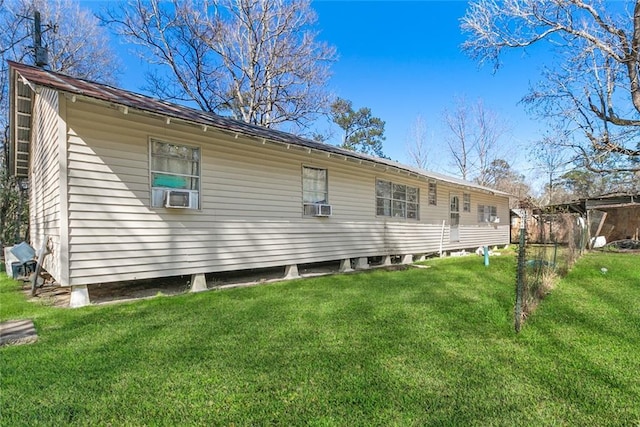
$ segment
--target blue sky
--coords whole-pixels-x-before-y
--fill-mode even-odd
[[[314,0],[312,5],[318,16],[317,29],[320,33],[318,39],[330,43],[337,48],[339,59],[332,67],[333,75],[328,88],[337,96],[351,100],[355,109],[370,107],[373,115],[386,121],[384,153],[393,159],[405,163],[410,163],[406,148],[408,134],[418,115],[423,116],[434,151],[429,169],[450,174],[456,173],[447,158],[442,115],[445,108],[453,109],[455,97],[463,97],[471,103],[481,99],[485,106],[506,122],[512,130],[501,139],[504,155],[516,170],[531,176],[536,175],[527,161],[525,151],[527,145],[540,139],[544,131],[527,114],[519,101],[527,93],[529,82],[537,80],[540,62],[545,59],[544,49],[537,49],[538,56],[515,52],[508,55],[503,66],[496,74],[490,66],[481,67],[462,53],[460,46],[464,39],[459,26],[468,4],[464,1],[350,1]],[[140,92],[144,83],[138,58],[130,56],[126,47],[118,46],[125,66],[119,83],[123,88]],[[97,11],[106,2],[88,1],[89,6]],[[336,133],[332,143],[339,143],[339,134]]]
[[[519,101],[527,93],[529,82],[537,80],[540,58],[519,52],[510,53],[499,72],[494,73],[491,66],[480,67],[459,49],[464,39],[459,26],[461,17],[466,13],[467,1],[317,1],[313,3],[319,19],[320,38],[336,46],[340,56],[333,68],[332,88],[338,96],[352,100],[355,108],[370,107],[374,115],[386,121],[385,153],[397,161],[409,162],[406,152],[407,135],[418,114],[424,118],[437,155],[431,168],[446,172],[452,169],[442,152],[444,131],[442,115],[445,108],[453,109],[455,97],[462,97],[471,102],[481,99],[486,107],[495,112],[508,123],[512,131],[503,138],[505,154],[515,165],[525,170],[526,157],[518,153],[529,143],[540,139],[542,131],[528,116]]]

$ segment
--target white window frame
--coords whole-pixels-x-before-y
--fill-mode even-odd
[[[148,146],[149,148],[149,166],[150,204],[151,208],[165,208],[165,199],[164,195],[169,191],[185,191],[190,193],[191,204],[184,209],[200,210],[201,204],[201,188],[202,152],[201,147],[193,145],[169,141],[163,138],[150,137]],[[153,169],[153,159],[159,157],[172,157],[166,156],[161,156],[154,154],[154,143],[158,143],[172,145],[186,148],[198,153],[197,160],[187,160],[197,165],[198,174],[186,174]],[[159,174],[178,177],[183,177],[192,180],[197,180],[197,188],[183,188],[167,186],[154,186],[154,174]],[[154,194],[158,197],[162,197],[162,202],[154,204]],[[164,196],[159,196],[161,191]]]
[[[479,223],[488,223],[496,221],[497,217],[497,207],[494,205],[478,205],[478,216],[477,218]]]
[[[315,209],[311,209],[315,205],[329,205],[329,190],[328,186],[329,176],[328,169],[320,167],[303,165],[301,174],[302,184],[303,216],[318,216]],[[309,193],[317,193],[319,191],[307,189],[305,187],[305,169],[319,171],[324,171],[325,175],[324,184],[324,191],[320,191],[320,192],[324,193],[324,198],[319,201],[312,200],[306,196]]]
[[[463,212],[467,212],[470,213],[471,211],[471,194],[469,193],[463,193]]]
[[[384,179],[376,179],[375,190],[375,208],[376,216],[382,217],[399,218],[410,220],[419,221],[420,217],[420,191],[419,187],[415,187],[408,185],[398,183]],[[379,195],[378,188],[379,183],[383,183],[390,184],[390,193],[388,198],[386,195]],[[384,211],[388,207],[388,213],[379,213],[379,202],[383,200],[383,207]],[[415,193],[415,201],[410,200],[409,190]],[[404,199],[396,196],[402,193],[401,187],[404,187]],[[409,210],[410,204],[415,206],[414,210]],[[414,212],[414,217],[410,216],[410,212]],[[384,202],[389,202],[386,208]],[[399,211],[401,214],[397,215]]]

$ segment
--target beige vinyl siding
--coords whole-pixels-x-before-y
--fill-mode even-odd
[[[414,178],[390,170],[384,166],[363,165],[318,152],[237,137],[210,129],[205,132],[198,127],[166,122],[161,119],[99,106],[79,101],[67,104],[68,148],[70,285],[274,266],[389,254],[437,252],[439,248],[442,219],[448,221],[448,190],[438,185],[438,206],[428,206],[427,180]],[[150,137],[201,148],[201,210],[150,208],[148,141]],[[375,179],[383,179],[420,188],[420,221],[377,217],[375,210]],[[325,168],[328,172],[329,203],[334,207],[330,218],[302,217],[302,166]]]
[[[449,186],[446,193],[447,203],[450,194],[455,192],[460,198],[460,223],[459,230],[460,242],[456,243],[449,243],[448,236],[445,240],[445,249],[450,250],[461,247],[470,248],[487,245],[503,245],[509,243],[510,224],[509,221],[509,201],[507,196],[493,196],[486,193],[471,189],[460,189],[453,186]],[[478,223],[477,218],[477,209],[478,205],[491,205],[497,207],[497,214],[501,221],[497,224]],[[463,193],[471,194],[471,208],[470,212],[463,212],[462,205]],[[447,204],[447,211],[450,206]]]
[[[61,218],[59,161],[58,126],[59,115],[58,93],[50,89],[43,89],[35,94],[33,107],[32,126],[32,147],[30,155],[30,211],[30,238],[32,246],[39,251],[44,242],[50,241],[49,246],[52,252],[44,258],[43,267],[55,278],[61,277],[63,268],[60,263]]]
[[[443,220],[446,220],[447,227],[449,223],[449,194],[450,188],[444,182],[437,182],[436,205],[429,205],[428,200],[428,184],[426,183],[422,184],[420,197],[421,221],[433,224],[437,224],[440,228]]]
[[[437,241],[436,251],[439,249],[443,220],[444,224],[443,250],[448,251],[465,248],[470,249],[480,246],[489,245],[504,245],[509,243],[509,205],[507,196],[494,195],[469,187],[464,187],[442,182],[437,182],[437,206],[428,205],[428,186],[421,187],[421,222],[427,222],[437,226],[437,237],[432,234],[428,237]],[[460,202],[459,242],[450,242],[450,198],[452,194],[458,195]],[[501,224],[478,224],[477,219],[477,204],[493,205],[497,207],[498,215],[501,219]],[[471,212],[464,212],[462,208],[463,194],[471,194]]]

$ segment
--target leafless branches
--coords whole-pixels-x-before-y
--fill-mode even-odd
[[[430,164],[430,150],[427,132],[427,125],[424,119],[421,115],[418,115],[411,127],[407,139],[406,148],[411,164],[422,169],[427,169]]]
[[[107,12],[102,19],[129,42],[138,45],[140,56],[153,64],[162,65],[158,73],[149,76],[149,89],[158,96],[167,99],[195,102],[203,111],[231,114],[234,118],[271,128],[286,123],[304,127],[321,112],[327,112],[329,100],[325,87],[329,74],[329,66],[336,58],[335,49],[316,40],[316,35],[311,29],[316,17],[308,1],[224,0],[187,1],[133,0],[120,9]]]
[[[109,83],[114,83],[118,74],[119,62],[107,42],[109,36],[99,24],[98,20],[88,11],[83,9],[73,0],[5,0],[0,3],[0,82],[2,89],[0,93],[0,124],[6,127],[7,109],[7,80],[6,59],[27,63],[33,63],[33,15],[36,10],[40,12],[43,29],[43,42],[48,51],[49,69],[62,72],[83,78]]]
[[[494,112],[486,108],[480,99],[473,104],[468,103],[464,98],[457,98],[453,110],[445,110],[443,117],[445,125],[450,132],[446,140],[454,166],[461,177],[466,180],[473,180],[482,185],[487,185],[487,174],[491,162],[498,157],[498,143],[500,139],[507,131],[507,127]]]
[[[8,152],[8,84],[7,59],[25,63],[34,63],[33,46],[33,17],[36,10],[40,12],[43,29],[42,40],[48,51],[48,68],[83,78],[110,83],[115,82],[119,63],[107,42],[109,35],[99,26],[99,22],[90,12],[80,8],[78,4],[71,0],[0,0],[0,127],[2,131],[0,142],[2,149],[0,156],[0,241],[10,242],[20,235],[21,221],[29,217],[23,214],[26,204],[21,204],[15,180],[10,174],[6,167]]]
[[[462,28],[469,36],[463,47],[469,55],[481,63],[491,62],[497,70],[503,50],[513,48],[525,48],[546,40],[556,53],[556,64],[549,64],[544,74],[544,81],[536,86],[525,99],[542,117],[559,122],[573,135],[567,141],[567,146],[575,150],[586,168],[603,172],[640,171],[640,70],[640,2],[588,2],[580,0],[507,0],[499,3],[489,0],[479,0],[472,3],[462,22]],[[604,163],[608,166],[600,169],[595,165]]]

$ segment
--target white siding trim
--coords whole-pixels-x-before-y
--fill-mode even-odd
[[[58,113],[58,137],[57,141],[59,153],[59,181],[60,231],[59,254],[59,261],[60,276],[57,280],[63,285],[68,285],[70,280],[69,273],[70,258],[69,239],[69,221],[68,164],[67,139],[68,137],[66,116],[67,104],[66,96],[59,96]]]

